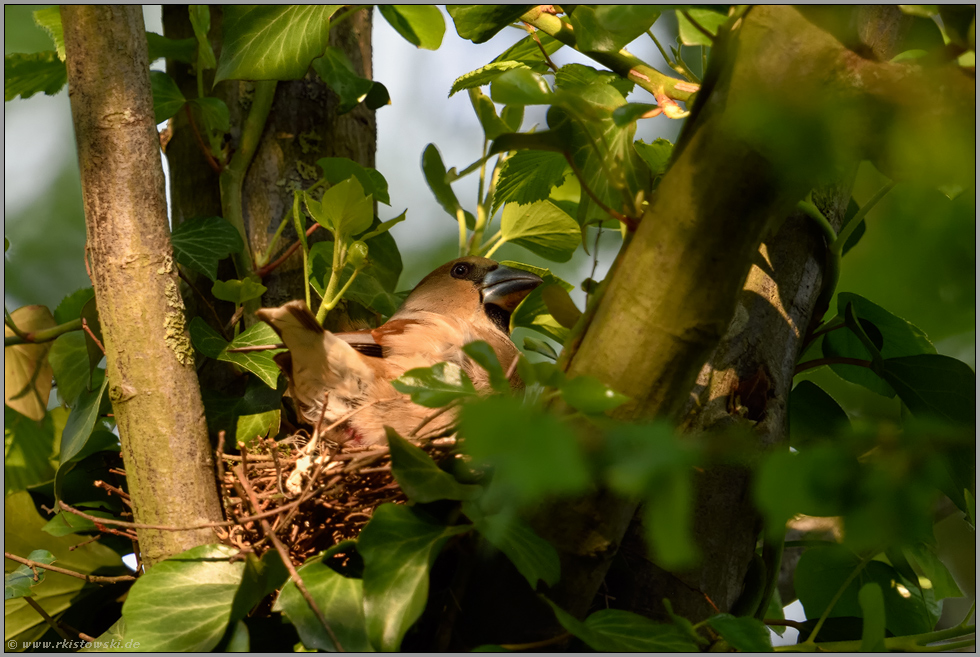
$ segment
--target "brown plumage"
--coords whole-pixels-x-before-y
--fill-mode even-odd
[[[289,390],[302,421],[315,426],[323,411],[323,426],[329,426],[368,404],[331,432],[330,438],[336,442],[377,443],[385,441],[385,424],[406,436],[433,410],[413,404],[407,395],[399,394],[390,382],[409,370],[447,361],[460,365],[478,389],[489,389],[488,374],[461,350],[466,343],[484,339],[493,348],[503,368],[507,370],[519,353],[508,334],[509,316],[526,295],[543,281],[530,273],[506,267],[486,258],[471,256],[448,262],[424,278],[388,322],[378,328],[337,334],[322,329],[303,301],[293,301],[278,308],[259,310],[255,315],[279,333],[289,351],[275,357],[289,380]],[[440,427],[452,422],[451,414],[440,417]],[[521,385],[516,373],[512,378],[512,385]]]

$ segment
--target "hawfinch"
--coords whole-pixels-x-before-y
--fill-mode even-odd
[[[256,311],[256,316],[273,327],[289,350],[274,358],[289,380],[289,391],[302,421],[315,426],[323,414],[322,428],[339,423],[326,437],[336,442],[367,445],[385,442],[385,424],[404,436],[412,432],[433,410],[416,405],[390,383],[410,369],[429,367],[444,360],[459,365],[478,389],[489,389],[489,375],[461,350],[465,344],[482,339],[492,347],[506,372],[519,353],[509,336],[509,318],[517,306],[542,280],[533,274],[504,266],[486,258],[470,256],[451,261],[426,276],[385,324],[377,328],[335,334],[323,329],[303,301],[292,301],[280,307]],[[439,417],[440,428],[452,423],[452,413]],[[512,387],[521,385],[516,373],[511,380]]]

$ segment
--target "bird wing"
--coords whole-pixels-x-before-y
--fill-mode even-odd
[[[276,356],[276,361],[289,380],[291,393],[306,421],[317,423],[326,397],[328,401],[327,419],[351,410],[364,400],[377,373],[367,360],[346,342],[320,326],[315,317],[302,301],[291,301],[278,308],[261,309],[255,313],[257,317],[271,326],[282,339],[289,352]]]

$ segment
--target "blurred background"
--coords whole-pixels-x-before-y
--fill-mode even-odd
[[[435,142],[447,166],[460,170],[480,157],[483,134],[466,93],[447,97],[454,79],[483,65],[527,34],[523,30],[507,29],[480,46],[459,38],[445,10],[446,33],[439,51],[416,50],[375,13],[373,45],[374,77],[387,86],[393,102],[377,111],[378,143],[376,167],[389,181],[392,205],[378,207],[383,221],[408,210],[407,220],[392,229],[406,264],[398,287],[409,290],[426,272],[456,255],[457,225],[436,202],[424,180],[419,162],[425,145]],[[935,343],[939,352],[963,360],[975,367],[976,249],[975,188],[948,195],[936,190],[902,182],[867,216],[867,233],[846,257],[838,290],[859,293],[924,330]],[[44,304],[53,309],[66,294],[90,285],[82,261],[85,237],[78,171],[67,90],[52,97],[39,94],[27,100],[17,99],[4,104],[5,180],[4,193],[5,235],[11,242],[5,257],[5,302],[10,309],[29,304]],[[569,263],[549,263],[515,245],[505,245],[494,256],[547,267],[578,287],[596,265],[595,279],[603,278],[621,242],[618,232],[606,230],[602,237],[596,263],[580,249]],[[898,418],[899,403],[843,381],[824,367],[805,374],[830,391],[854,416]],[[30,52],[53,49],[48,35],[33,23],[31,13],[42,6],[5,5],[5,52]],[[662,116],[640,121],[636,137],[649,142],[660,136],[674,142],[682,123]],[[861,166],[854,190],[854,199],[862,206],[886,181],[869,163]],[[477,176],[473,175],[453,184],[461,203],[472,211],[476,203]],[[636,55],[655,66],[668,70],[653,43],[641,38],[630,46]],[[674,12],[665,12],[654,28],[661,43],[677,44]],[[162,33],[160,5],[144,6],[146,29]],[[545,124],[542,108],[527,108],[523,129]],[[565,47],[552,56],[558,65],[588,59]],[[643,90],[631,93],[630,101],[653,102]],[[582,306],[586,297],[579,287],[572,296]],[[687,58],[698,74],[701,56]]]

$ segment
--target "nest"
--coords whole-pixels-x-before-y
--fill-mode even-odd
[[[239,443],[240,455],[224,454],[220,444],[218,471],[222,504],[228,521],[262,515],[262,519],[249,520],[216,531],[223,542],[244,552],[253,552],[260,556],[273,546],[261,524],[264,520],[288,551],[293,563],[298,565],[329,547],[345,540],[356,539],[379,505],[386,503],[405,503],[407,499],[392,475],[388,445],[358,446],[339,445],[301,432],[281,440],[263,439],[253,441],[248,449]],[[455,445],[454,436],[422,440],[420,446],[437,461],[449,457]]]

